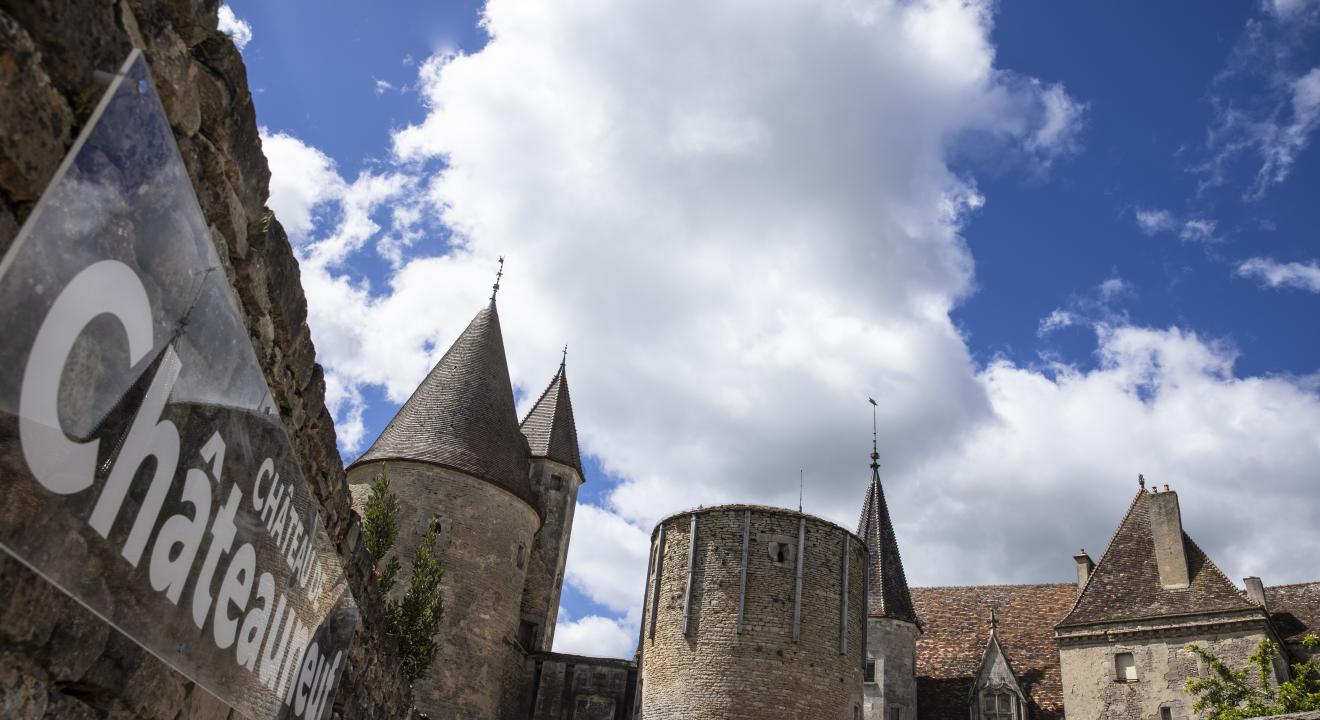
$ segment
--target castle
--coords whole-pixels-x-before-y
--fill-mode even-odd
[[[1141,485],[1098,562],[1083,550],[1075,556],[1077,581],[1058,584],[908,588],[874,453],[857,532],[793,510],[734,504],[679,513],[662,520],[653,531],[637,656],[631,661],[572,656],[551,652],[578,489],[584,480],[565,367],[562,363],[526,417],[519,423],[493,296],[347,474],[359,510],[376,475],[386,471],[401,502],[398,547],[406,558],[430,527],[439,533],[446,614],[435,665],[413,688],[417,709],[431,718],[474,720],[602,720],[692,718],[907,720],[1191,719],[1194,715],[1184,681],[1207,670],[1185,646],[1193,641],[1239,667],[1266,637],[1281,643],[1292,660],[1306,656],[1301,637],[1320,628],[1320,582],[1270,588],[1252,576],[1240,590],[1184,532],[1177,493]],[[1283,678],[1289,669],[1281,658],[1273,672]]]

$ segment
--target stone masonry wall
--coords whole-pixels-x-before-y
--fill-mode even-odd
[[[1248,656],[1258,648],[1265,635],[1263,628],[1215,633],[1205,631],[1126,640],[1087,642],[1072,641],[1060,647],[1060,655],[1065,707],[1069,717],[1094,718],[1098,720],[1147,720],[1160,717],[1160,707],[1169,706],[1173,720],[1190,720],[1196,717],[1192,711],[1194,698],[1184,690],[1186,679],[1207,673],[1209,669],[1185,646],[1194,642],[1221,658],[1232,668],[1249,666]],[[1132,652],[1137,674],[1136,682],[1118,681],[1115,668],[1115,654]]]
[[[411,580],[410,557],[428,528],[438,521],[444,621],[436,638],[439,648],[436,664],[414,687],[416,707],[434,720],[491,720],[516,717],[523,688],[524,655],[515,644],[528,556],[540,519],[525,501],[493,484],[450,469],[426,463],[398,460],[353,465],[348,474],[356,506],[360,508],[367,498],[374,478],[384,470],[390,479],[390,490],[401,500],[395,549],[403,562],[394,592],[401,595]]]
[[[362,617],[334,708],[339,716],[353,718],[399,718],[409,714],[410,694],[398,675],[393,645],[383,639],[378,600],[371,585],[371,562],[361,545],[330,416],[325,405],[322,369],[315,362],[298,266],[283,230],[265,207],[269,179],[242,57],[229,38],[217,31],[218,0],[0,0],[0,252],[6,252],[101,95],[94,70],[116,71],[134,46],[144,51],[220,257],[238,297],[254,347],[307,480],[312,485],[331,539],[338,545]],[[0,553],[0,718],[227,718],[230,710],[12,559]]]
[[[526,673],[529,690],[525,695],[518,717],[534,720],[628,720],[633,717],[636,668],[633,663],[623,660],[584,657],[551,653],[538,653],[527,657]]]
[[[666,531],[654,637],[650,637],[654,561],[643,608],[640,677],[642,716],[646,720],[785,720],[801,718],[845,720],[860,714],[867,552],[861,539],[834,524],[796,512],[765,507],[725,506],[695,511],[698,519],[694,561],[689,635],[683,635],[683,614],[692,512],[673,516],[661,522]],[[799,521],[806,518],[800,639],[793,640],[793,610]],[[745,516],[751,512],[744,628],[740,635],[736,628]],[[844,542],[848,540],[847,651],[840,654],[841,589]],[[778,561],[776,543],[788,546],[783,562]],[[660,527],[652,537],[653,555]]]
[[[876,683],[865,683],[863,718],[867,720],[892,720],[892,708],[900,708],[900,717],[906,720],[915,720],[918,716],[916,677],[916,642],[919,632],[914,624],[890,618],[873,617],[868,620],[868,656],[875,661]]]
[[[566,465],[547,459],[534,459],[532,466],[531,485],[542,511],[544,519],[542,526],[535,536],[527,571],[521,606],[522,618],[539,625],[539,635],[533,647],[527,647],[527,651],[549,651],[552,647],[578,491],[582,481],[577,471]],[[554,479],[557,475],[560,479],[557,487]]]

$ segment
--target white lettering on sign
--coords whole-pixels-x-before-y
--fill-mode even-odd
[[[195,458],[180,458],[180,430],[162,414],[184,366],[172,347],[166,347],[157,360],[149,383],[86,522],[100,537],[109,539],[116,527],[129,529],[119,554],[128,565],[136,568],[148,554],[147,577],[152,588],[175,606],[184,601],[198,630],[211,620],[211,640],[220,650],[232,650],[233,661],[284,700],[294,717],[320,718],[344,655],[340,650],[331,659],[310,639],[312,629],[276,585],[276,576],[259,568],[257,548],[246,541],[235,548],[235,519],[244,495],[235,483],[218,509],[214,491],[221,486],[227,442],[214,430]],[[60,425],[59,384],[75,345],[92,321],[106,314],[118,322],[127,341],[129,367],[143,360],[152,349],[152,306],[142,282],[127,264],[105,259],[83,269],[62,290],[39,327],[28,359],[20,392],[20,436],[23,455],[35,479],[49,492],[64,496],[87,491],[94,485],[100,440],[72,441]],[[327,574],[312,552],[312,532],[294,506],[294,488],[281,480],[274,458],[264,458],[254,475],[251,507],[264,525],[268,538],[310,602],[319,599]],[[161,519],[165,501],[181,470],[180,461],[196,464],[182,469],[181,511]],[[135,514],[124,516],[124,503],[137,482],[147,489]],[[205,555],[198,554],[209,533],[210,541]],[[210,594],[216,576],[221,580],[214,597]],[[190,580],[194,583],[190,598],[183,593]]]

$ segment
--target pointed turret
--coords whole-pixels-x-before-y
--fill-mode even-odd
[[[878,453],[873,449],[871,456],[872,478],[867,491],[859,523],[858,534],[866,540],[869,549],[871,568],[869,590],[869,614],[873,617],[886,617],[909,622],[920,628],[921,624],[914,609],[899,552],[898,546],[882,488],[879,474]]]
[[[576,427],[565,370],[565,363],[561,362],[558,370],[543,393],[533,406],[521,425],[521,431],[527,440],[532,457],[550,459],[572,467],[581,475],[582,471]]]
[[[536,507],[527,477],[529,460],[527,446],[519,428],[497,310],[493,298],[473,319],[367,451],[353,463],[353,467],[370,461],[409,460],[430,463],[467,473],[506,490]]]

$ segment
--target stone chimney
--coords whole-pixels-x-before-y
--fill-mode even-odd
[[[1083,548],[1074,557],[1076,564],[1078,587],[1079,592],[1085,586],[1090,575],[1094,568],[1094,563],[1088,553]]]
[[[1166,589],[1181,589],[1189,587],[1189,573],[1183,537],[1179,506],[1176,492],[1168,490],[1166,485],[1166,491],[1148,496],[1149,514],[1156,558],[1161,585]]]
[[[1261,578],[1254,576],[1244,578],[1244,582],[1247,594],[1257,603],[1268,611],[1264,587]]]

